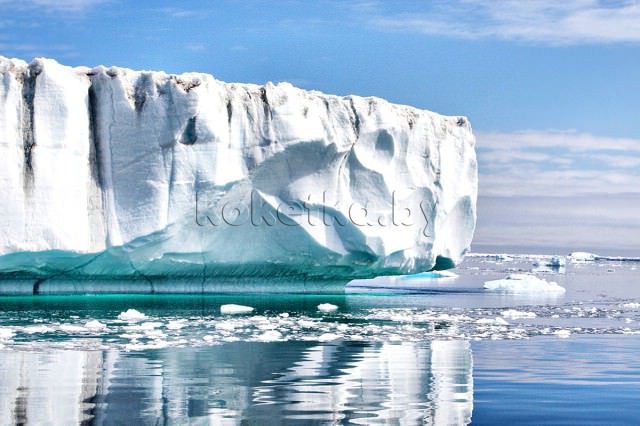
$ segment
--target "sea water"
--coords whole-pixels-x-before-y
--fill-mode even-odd
[[[436,278],[429,274],[409,280],[385,279],[349,285],[342,294],[316,295],[258,293],[231,295],[93,295],[14,297],[0,297],[0,424],[27,423],[92,424],[469,424],[635,424],[640,413],[640,275],[640,263],[608,260],[550,268],[535,266],[535,257],[470,257],[450,276]],[[513,273],[531,273],[565,287],[566,293],[505,293],[483,290],[484,283]],[[254,308],[242,310],[229,305]]]

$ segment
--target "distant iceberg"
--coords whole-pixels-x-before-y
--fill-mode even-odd
[[[170,291],[177,278],[190,281],[187,291],[199,292],[213,279],[234,284],[239,279],[267,278],[306,282],[338,280],[420,272],[454,267],[468,250],[476,223],[477,168],[474,139],[469,122],[464,117],[448,117],[375,98],[341,97],[300,90],[286,83],[263,85],[223,83],[206,74],[175,75],[118,68],[70,68],[44,58],[30,63],[0,57],[0,183],[3,187],[0,211],[0,292],[32,286],[35,293],[52,292],[54,284],[64,291],[87,291],[83,280],[90,279],[106,291],[126,291],[121,279],[138,281],[138,291]]]

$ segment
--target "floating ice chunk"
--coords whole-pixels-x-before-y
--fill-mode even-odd
[[[106,327],[106,325],[97,320],[91,320],[86,322],[84,326],[86,329],[93,330],[104,330]]]
[[[628,309],[640,309],[640,303],[630,302],[632,303],[625,303],[621,305],[623,308]]]
[[[317,306],[317,310],[321,311],[322,312],[333,312],[338,310],[338,306],[332,304],[326,303],[322,303]]]
[[[282,339],[282,335],[279,331],[275,330],[268,330],[257,337],[261,341],[276,341]]]
[[[569,255],[570,262],[575,263],[579,263],[590,262],[595,261],[598,256],[597,254],[586,252],[574,252]]]
[[[209,335],[205,335],[204,337],[203,335],[203,340],[210,343],[211,342],[215,340],[214,336]]]
[[[225,304],[220,307],[220,310],[221,314],[238,314],[249,313],[254,311],[254,308],[252,307],[242,305],[232,304]]]
[[[167,329],[174,330],[179,330],[183,328],[186,324],[186,320],[182,319],[178,319],[180,320],[171,320],[167,325]]]
[[[555,282],[549,282],[545,280],[529,274],[512,273],[504,279],[494,280],[485,282],[484,288],[488,290],[507,293],[522,294],[549,293],[562,294],[567,290]]]
[[[148,317],[144,314],[134,309],[129,309],[127,311],[123,312],[122,312],[118,315],[118,319],[122,321],[131,321],[129,322],[142,320],[147,318]]]
[[[44,333],[55,331],[54,330],[54,329],[48,326],[44,325],[38,325],[36,326],[32,326],[24,327],[21,331],[27,334]]]
[[[483,325],[500,325],[502,326],[510,324],[507,321],[502,318],[498,317],[494,318],[496,319],[484,318],[476,320],[476,324]]]
[[[562,329],[554,332],[555,335],[561,338],[567,338],[571,335],[571,331],[570,330]]]
[[[280,312],[279,317],[283,318],[287,318],[289,317],[289,313],[285,312],[282,313],[281,314]]]
[[[63,324],[58,328],[62,331],[70,333],[86,332],[87,330],[85,327],[77,325],[69,324]]]
[[[341,337],[340,336],[334,333],[324,333],[318,337],[318,341],[323,342],[327,342],[339,339]]]
[[[502,317],[510,319],[535,318],[536,316],[537,315],[533,312],[520,311],[512,309],[511,309],[506,310],[501,312]]]
[[[2,327],[0,327],[0,340],[8,340],[12,338],[15,334],[15,332],[13,329]]]

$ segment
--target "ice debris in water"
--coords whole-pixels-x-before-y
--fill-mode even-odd
[[[14,330],[8,328],[0,327],[0,340],[8,340],[10,339],[14,336],[15,332]]]
[[[121,312],[118,316],[118,319],[124,321],[137,321],[142,320],[147,318],[148,317],[144,314],[134,309],[129,309],[125,312]]]
[[[519,294],[540,293],[563,293],[567,290],[555,282],[549,282],[530,274],[525,274],[513,273],[503,279],[488,281],[484,283],[484,288],[491,291]]]
[[[512,319],[533,318],[537,316],[534,312],[519,311],[514,309],[508,309],[501,312],[502,317]]]
[[[84,327],[87,329],[92,330],[102,330],[106,328],[105,324],[97,320],[90,320],[85,323]]]
[[[631,302],[629,303],[625,303],[621,305],[623,308],[627,309],[631,309],[635,310],[636,309],[640,309],[640,303]]]
[[[322,312],[332,312],[337,311],[338,307],[338,306],[328,303],[322,303],[317,306],[317,310],[321,311]]]
[[[242,305],[232,304],[225,304],[220,307],[220,310],[221,314],[237,314],[248,313],[253,312],[254,308],[252,307]]]
[[[282,339],[282,335],[279,331],[273,330],[269,330],[258,336],[258,340],[267,342],[270,341],[276,341]]]

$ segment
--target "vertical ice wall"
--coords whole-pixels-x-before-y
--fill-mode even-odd
[[[84,257],[74,265],[50,255],[44,262],[49,271],[86,273],[96,270],[127,275],[131,265],[150,274],[169,274],[192,266],[202,274],[201,264],[230,265],[262,264],[332,266],[348,266],[347,275],[362,267],[371,274],[384,269],[386,273],[423,271],[435,266],[448,267],[459,261],[469,246],[474,231],[477,173],[473,136],[466,118],[443,116],[375,98],[341,97],[300,90],[286,83],[264,86],[222,83],[205,74],[174,75],[117,68],[68,68],[48,59],[36,59],[30,64],[0,57],[0,184],[3,188],[0,209],[0,270],[17,270],[22,265],[1,256],[23,252],[97,253],[124,245],[115,265],[85,268],[93,259]],[[248,208],[238,216],[245,221],[229,225],[223,215],[235,206]],[[255,222],[253,209],[257,206],[259,216]]]

